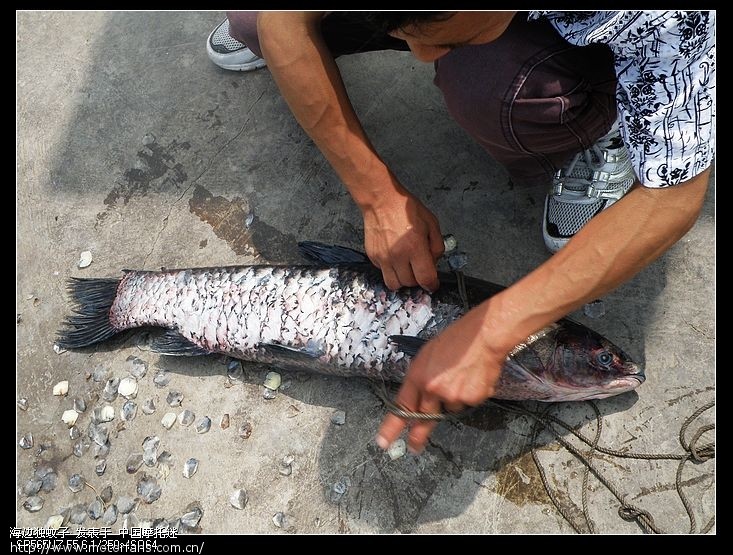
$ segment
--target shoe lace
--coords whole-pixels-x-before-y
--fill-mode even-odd
[[[602,169],[605,163],[604,153],[598,144],[594,144],[590,148],[577,153],[566,167],[558,171],[557,178],[561,178],[563,183],[563,187],[575,191],[580,191],[584,192],[592,183],[594,172]]]

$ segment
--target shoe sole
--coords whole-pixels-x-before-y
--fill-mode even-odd
[[[266,61],[262,58],[258,58],[254,61],[243,64],[235,64],[225,63],[224,58],[229,55],[219,53],[213,50],[210,43],[212,33],[207,39],[206,46],[208,56],[214,64],[226,70],[247,72],[248,71],[252,71],[266,66]]]
[[[218,62],[212,59],[212,60],[217,66],[222,68],[226,70],[246,72],[255,70],[267,66],[266,62],[262,59],[257,61],[246,64],[242,64],[232,65],[227,64]]]

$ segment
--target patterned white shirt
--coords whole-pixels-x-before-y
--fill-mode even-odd
[[[642,184],[648,187],[665,187],[689,180],[710,166],[715,152],[715,12],[642,11],[558,12],[530,12],[529,19],[546,18],[566,41],[579,46],[597,43],[607,44],[613,51],[618,82],[616,95],[620,131],[629,150],[636,174]]]

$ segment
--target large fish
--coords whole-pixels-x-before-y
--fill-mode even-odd
[[[365,255],[351,249],[311,242],[298,244],[312,265],[288,266],[260,265],[159,271],[126,271],[121,279],[72,279],[69,287],[78,307],[59,334],[58,345],[68,350],[93,345],[127,329],[152,326],[167,329],[150,344],[154,351],[169,355],[201,355],[220,352],[243,360],[267,363],[277,367],[345,376],[361,376],[399,383],[420,346],[464,314],[465,298],[471,308],[504,288],[475,278],[465,277],[465,296],[461,296],[455,274],[440,273],[441,287],[433,294],[419,288],[404,288],[394,293],[385,287],[380,271],[370,264]],[[643,372],[620,348],[587,327],[563,318],[526,339],[507,358],[494,396],[500,399],[554,401],[597,399],[632,390],[645,380]]]

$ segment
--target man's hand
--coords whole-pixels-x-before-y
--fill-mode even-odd
[[[444,246],[438,220],[417,198],[396,183],[397,189],[385,188],[386,193],[375,203],[361,207],[364,219],[365,245],[366,252],[372,262],[382,270],[385,283],[390,289],[397,289],[402,286],[420,286],[429,291],[435,291],[439,285],[436,266],[437,259],[443,254]]]
[[[485,340],[482,331],[489,305],[485,302],[469,312],[424,346],[413,361],[395,402],[411,412],[440,413],[443,407],[450,412],[458,412],[467,406],[476,406],[492,396],[507,352],[495,352]],[[386,416],[379,430],[377,444],[385,450],[401,433],[407,425],[406,421],[390,413]],[[431,421],[417,421],[411,425],[408,443],[411,452],[418,453],[422,450],[437,422]]]

